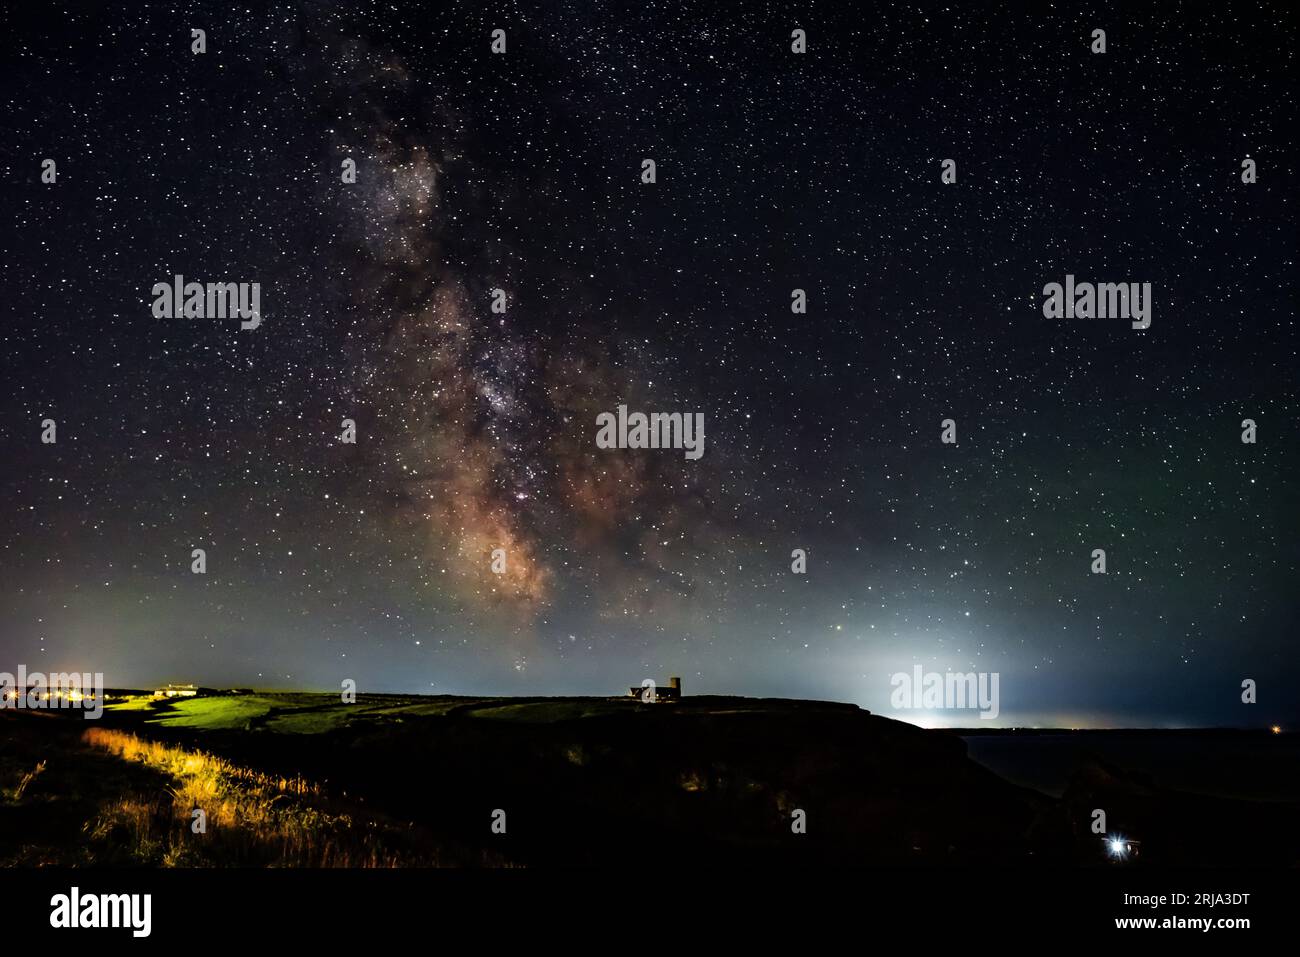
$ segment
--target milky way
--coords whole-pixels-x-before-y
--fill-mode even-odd
[[[411,71],[394,57],[348,43],[334,70],[345,116],[361,119],[356,129],[337,131],[337,156],[360,155],[372,177],[341,205],[340,229],[355,240],[361,261],[354,302],[365,328],[357,362],[356,403],[370,439],[358,448],[359,469],[374,473],[391,511],[391,533],[414,544],[429,575],[473,604],[505,608],[513,619],[534,622],[559,600],[604,616],[653,611],[663,593],[676,600],[692,591],[691,564],[716,560],[712,535],[698,533],[724,493],[706,487],[709,478],[651,457],[616,457],[598,451],[592,442],[597,414],[630,397],[656,398],[671,375],[668,348],[633,347],[620,363],[602,335],[600,310],[581,304],[566,287],[554,295],[556,265],[546,255],[501,238],[500,210],[531,203],[540,207],[533,215],[547,220],[552,212],[541,179],[478,174],[465,154],[474,149],[451,107],[423,99]],[[402,103],[420,112],[413,133],[394,117]],[[504,573],[493,573],[489,561],[495,549],[504,549]],[[496,289],[504,311],[489,308]]]

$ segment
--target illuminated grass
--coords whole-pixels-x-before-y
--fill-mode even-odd
[[[244,728],[250,720],[263,717],[275,706],[274,700],[260,696],[203,697],[167,701],[167,711],[161,712],[155,723],[165,727],[188,728],[199,728],[212,730]]]
[[[125,796],[104,808],[85,828],[91,841],[126,844],[140,863],[165,866],[209,866],[390,867],[416,864],[437,865],[436,858],[401,850],[401,836],[385,825],[355,820],[350,814],[325,809],[313,803],[323,797],[320,787],[300,777],[279,777],[243,768],[215,756],[142,739],[122,731],[92,727],[83,734],[83,742],[129,762],[137,762],[165,774],[174,782],[164,797]],[[206,833],[194,834],[191,827],[196,807],[206,812]]]
[[[104,706],[106,711],[119,713],[130,712],[148,712],[153,710],[156,699],[149,695],[133,695],[122,701],[107,701]]]

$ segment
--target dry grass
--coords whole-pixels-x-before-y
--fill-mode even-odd
[[[216,756],[143,739],[113,729],[91,728],[82,735],[85,743],[128,761],[137,762],[168,775],[174,783],[166,794],[155,798],[125,797],[107,806],[86,828],[92,842],[128,846],[135,860],[152,865],[183,866],[387,867],[438,864],[429,854],[402,849],[409,841],[393,826],[355,820],[351,814],[326,810],[313,805],[327,802],[319,786],[299,777],[278,777],[243,768]],[[196,807],[206,813],[206,832],[195,834],[192,829]]]
[[[19,783],[12,793],[11,799],[14,801],[21,801],[27,789],[44,771],[46,767],[46,761],[40,760],[32,771],[24,774]]]

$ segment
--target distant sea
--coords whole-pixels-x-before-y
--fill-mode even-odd
[[[1059,798],[1072,775],[1091,760],[1127,773],[1142,775],[1167,788],[1222,797],[1277,801],[1300,801],[1300,734],[1275,735],[1261,731],[1116,731],[1110,731],[1012,732],[961,734],[971,758],[1009,781]]]

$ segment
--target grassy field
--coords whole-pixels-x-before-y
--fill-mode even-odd
[[[534,724],[542,724],[629,715],[647,707],[629,698],[485,698],[444,696],[358,695],[354,703],[344,704],[337,694],[298,693],[284,692],[158,699],[144,693],[107,704],[106,713],[143,718],[149,726],[204,731],[261,729],[285,734],[319,734],[354,726],[376,725],[450,716]],[[770,699],[724,699],[725,707],[712,698],[700,697],[675,707],[685,711],[707,709],[711,714],[752,713],[798,708],[801,703]],[[852,706],[825,704],[826,708],[856,711]]]
[[[632,698],[487,698],[366,694],[347,704],[334,694],[251,692],[156,700],[147,694],[114,693],[101,719],[89,722],[69,713],[0,713],[0,863],[16,865],[401,867],[405,866],[622,866],[647,850],[677,866],[933,865],[1106,864],[1103,845],[1087,827],[1092,808],[1105,807],[1118,828],[1142,841],[1144,858],[1182,864],[1300,863],[1300,815],[1292,781],[1276,801],[1218,799],[1212,812],[1238,839],[1230,843],[1186,841],[1210,799],[1168,785],[1187,783],[1167,771],[1154,776],[1082,753],[1072,756],[1068,784],[1056,795],[1018,786],[971,759],[958,734],[925,730],[837,703],[697,696],[673,704],[649,705]],[[1193,775],[1203,749],[1189,738],[1178,767]],[[1271,753],[1287,743],[1270,735],[1251,746]],[[797,813],[811,822],[805,832],[791,830]],[[206,829],[194,830],[195,809],[202,809]],[[1266,767],[1252,758],[1241,773]]]
[[[318,784],[298,775],[273,775],[247,768],[207,752],[153,741],[127,731],[39,715],[6,713],[0,720],[0,866],[94,866],[197,867],[222,866],[319,867],[390,867],[505,862],[490,855],[449,855],[427,831],[409,822],[398,822],[330,794]],[[186,701],[181,709],[147,707],[134,699],[117,708],[118,714],[167,714],[185,728],[229,729],[247,717],[250,702],[214,699]]]
[[[439,698],[422,700],[397,696],[359,696],[355,704],[343,704],[339,695],[300,693],[260,693],[204,697],[159,699],[143,694],[106,704],[106,712],[118,715],[144,717],[147,723],[158,727],[199,730],[251,730],[263,728],[273,732],[295,734],[318,734],[346,727],[354,722],[400,721],[405,718],[441,716],[456,708],[464,708],[483,700],[471,698]]]
[[[244,692],[157,699],[148,694],[114,694],[97,726],[74,745],[111,756],[164,782],[96,809],[82,828],[95,842],[129,846],[140,863],[190,865],[234,863],[322,866],[395,866],[405,863],[585,864],[622,860],[621,845],[644,840],[688,858],[713,859],[721,853],[760,858],[851,856],[853,844],[869,841],[875,854],[908,857],[942,842],[913,839],[917,829],[890,827],[861,809],[897,807],[913,818],[929,813],[924,802],[882,794],[858,808],[838,797],[826,806],[837,828],[791,845],[789,818],[801,798],[890,776],[886,766],[919,762],[929,777],[948,764],[983,790],[997,791],[998,783],[965,760],[960,742],[870,715],[849,704],[698,696],[670,705],[649,705],[632,698],[491,698],[362,694],[352,704],[331,693]],[[956,806],[936,811],[971,840],[985,827]],[[187,833],[195,806],[206,812],[207,836]],[[491,814],[509,809],[508,833],[490,830]],[[991,792],[972,802],[977,809],[997,802]],[[1013,800],[1011,814],[1025,813]]]

